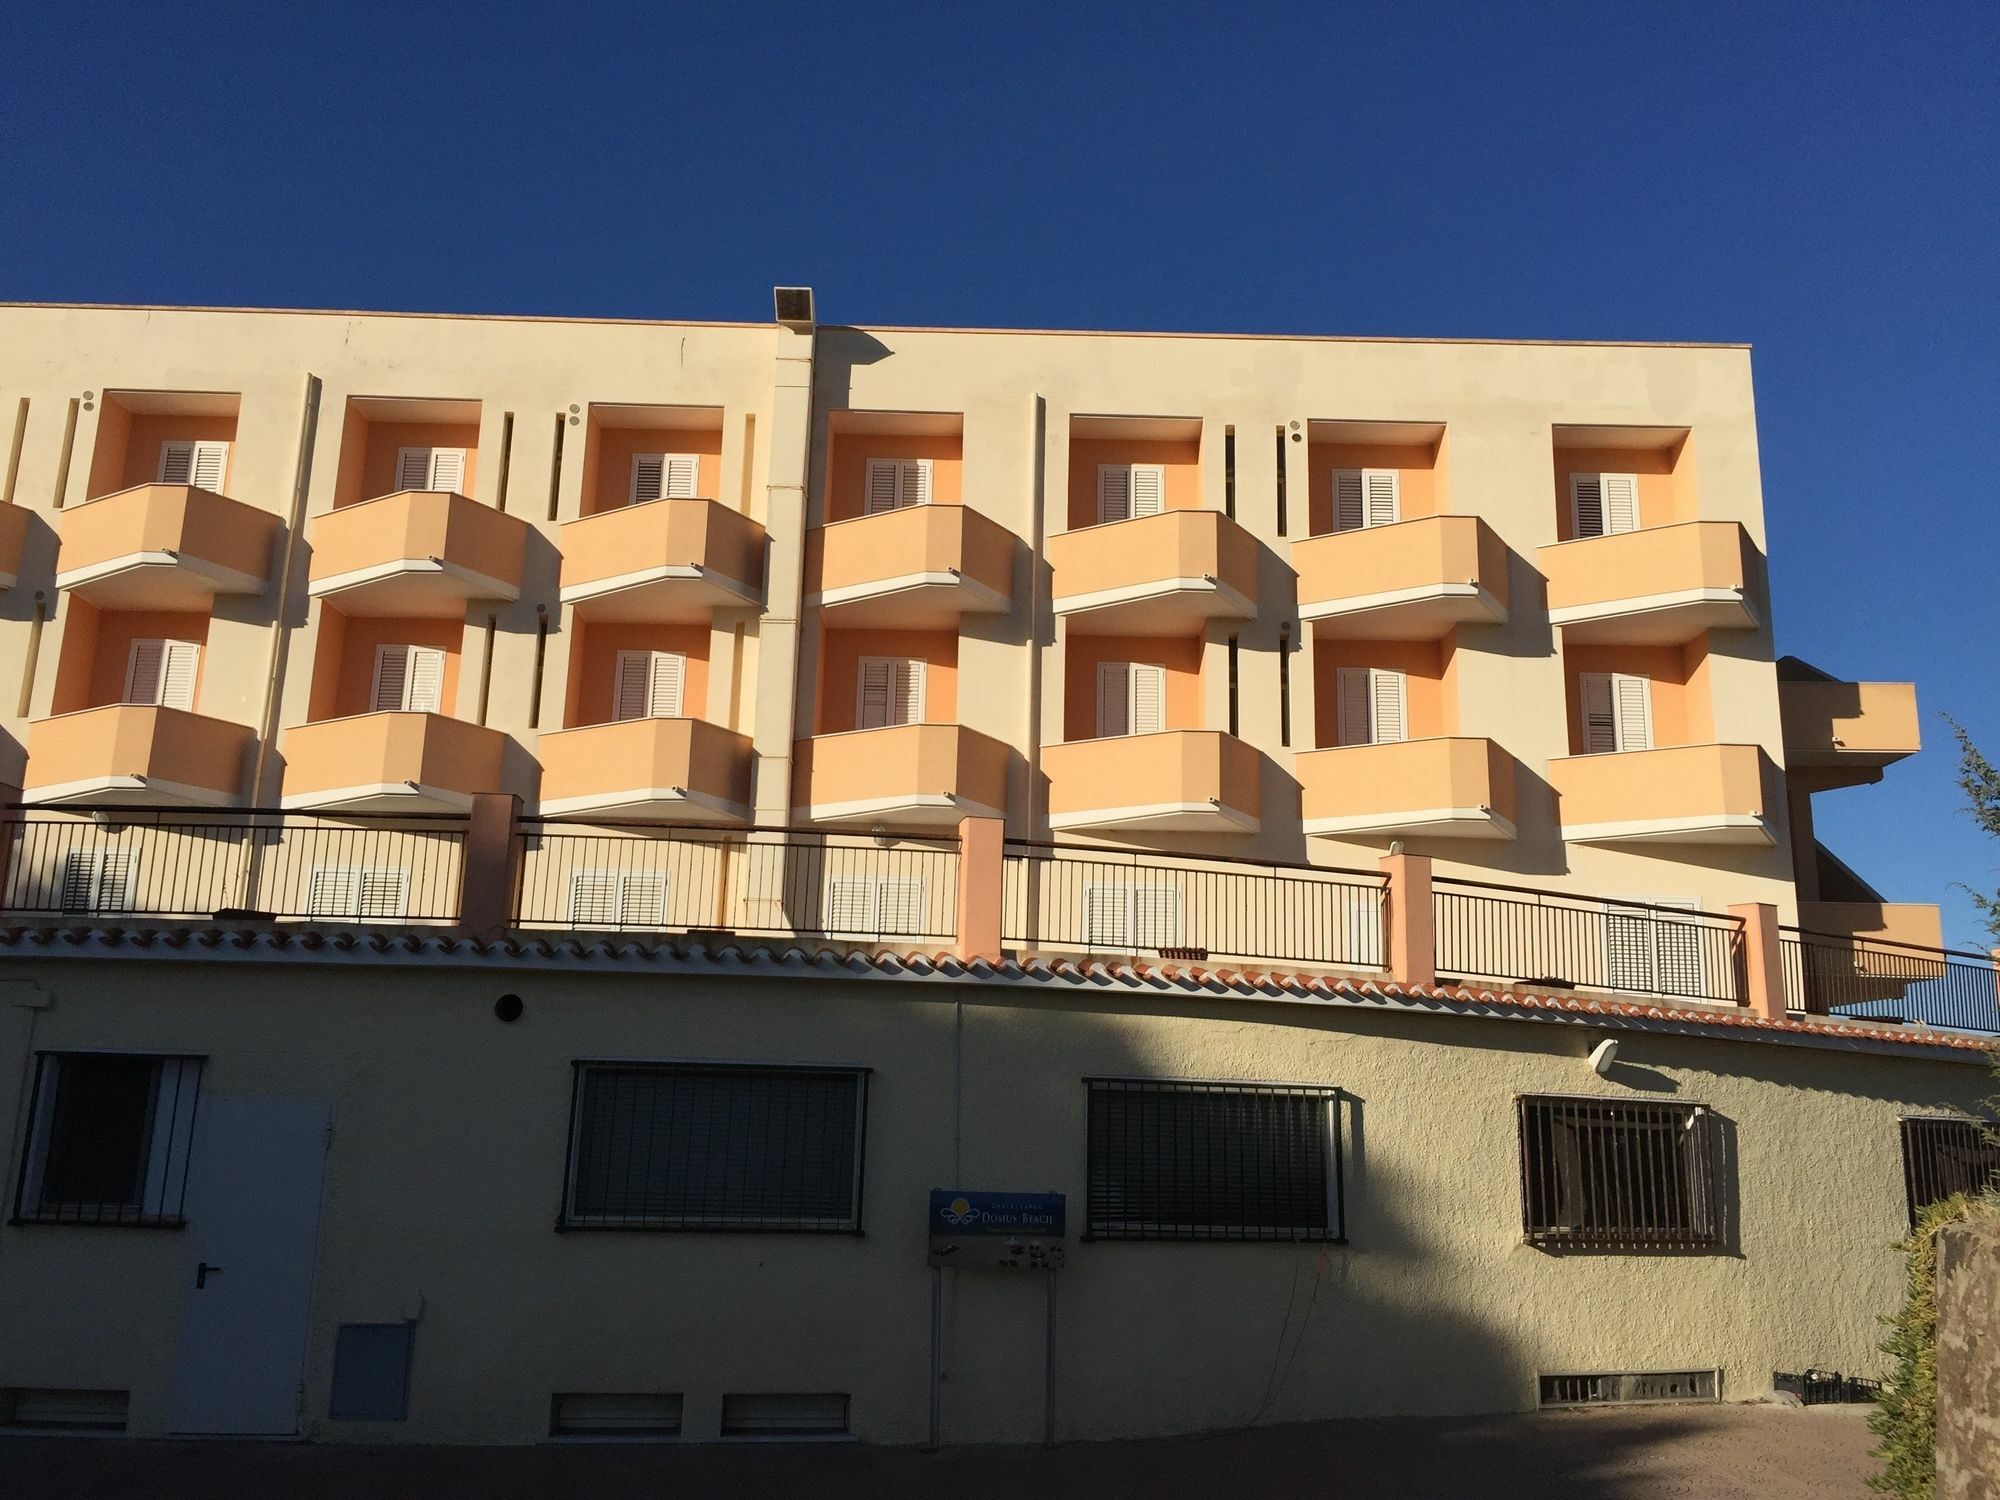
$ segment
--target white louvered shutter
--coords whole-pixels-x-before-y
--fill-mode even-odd
[[[1131,734],[1138,735],[1162,733],[1165,727],[1166,672],[1162,665],[1136,663],[1131,666],[1130,714]]]
[[[1665,911],[1607,905],[1605,916],[1605,966],[1607,987],[1644,993],[1680,996],[1699,996],[1704,992],[1700,924],[1677,919]],[[1696,912],[1700,903],[1691,899],[1657,899],[1649,903],[1651,907]]]
[[[1120,662],[1100,662],[1097,670],[1098,682],[1097,737],[1121,737],[1132,733],[1131,703],[1131,664]]]
[[[1370,527],[1393,524],[1400,520],[1400,476],[1397,470],[1364,470],[1363,474],[1366,508],[1365,524]]]
[[[221,441],[204,441],[194,443],[190,483],[195,487],[218,493],[223,489],[226,474],[229,444]]]
[[[377,648],[371,698],[371,712],[399,711],[406,706],[409,671],[409,647],[396,645],[382,645]]]
[[[621,878],[619,894],[619,926],[638,928],[658,928],[666,925],[668,882],[665,873],[629,873]]]
[[[1120,883],[1086,883],[1083,892],[1083,944],[1086,949],[1125,949],[1131,947],[1130,916],[1130,886]]]
[[[1617,720],[1611,673],[1580,673],[1579,684],[1584,750],[1588,754],[1611,753],[1618,749]]]
[[[1373,742],[1373,692],[1370,669],[1365,668],[1343,667],[1338,670],[1337,727],[1338,742],[1344,746],[1369,744]]]
[[[190,712],[194,707],[200,648],[200,643],[174,640],[164,642],[164,665],[161,675],[158,702],[162,706]]]
[[[159,639],[133,639],[130,645],[123,700],[127,704],[155,705],[159,704],[165,665],[167,642]]]
[[[911,937],[921,935],[926,931],[924,883],[920,877],[881,877],[875,883],[875,920],[871,930],[879,935]]]
[[[196,444],[190,441],[169,440],[162,443],[158,471],[158,482],[175,485],[186,485],[192,482]]]
[[[398,491],[421,491],[431,488],[432,450],[427,448],[401,448],[398,454],[396,483]]]
[[[137,854],[122,850],[70,851],[65,856],[58,894],[60,909],[67,913],[116,912],[130,909],[136,879]]]
[[[1399,743],[1407,739],[1406,696],[1406,677],[1400,672],[1377,669],[1370,672],[1370,742],[1377,744]]]
[[[1182,946],[1181,892],[1176,885],[1142,884],[1132,888],[1132,918],[1129,930],[1133,948],[1155,950]]]
[[[360,871],[352,868],[317,866],[311,872],[308,886],[307,915],[323,917],[345,917],[355,915],[359,906],[358,890]]]
[[[1163,465],[1135,464],[1130,467],[1130,514],[1135,518],[1160,514],[1164,508],[1165,473]]]
[[[1335,532],[1341,532],[1362,529],[1367,523],[1366,488],[1362,469],[1333,471],[1333,511]]]
[[[359,871],[356,890],[357,915],[365,919],[400,919],[406,916],[408,908],[409,872],[403,869],[371,868]]]
[[[613,717],[619,721],[652,717],[679,717],[681,713],[685,658],[677,653],[645,651],[620,651],[617,657]]]
[[[618,911],[618,875],[612,871],[580,870],[571,873],[568,920],[571,925],[582,927],[608,927],[616,924]]]
[[[865,729],[922,723],[925,662],[915,659],[866,657],[859,662],[858,727]]]
[[[441,649],[407,645],[381,645],[377,649],[371,711],[407,711],[441,713],[445,654]]]
[[[445,653],[437,648],[408,647],[410,664],[407,708],[412,712],[442,713],[442,699]]]
[[[901,488],[901,471],[898,461],[891,459],[869,459],[867,467],[867,489],[863,513],[870,515],[889,512],[899,508]]]
[[[1128,465],[1100,465],[1098,469],[1098,523],[1108,523],[1127,519],[1133,514],[1132,503],[1133,469]]]
[[[1601,482],[1603,502],[1604,532],[1609,536],[1639,530],[1639,511],[1637,477],[1631,474],[1603,474],[1598,476]]]
[[[1622,751],[1651,749],[1650,682],[1646,677],[1627,674],[1611,674],[1617,725],[1618,749]]]
[[[1642,912],[1630,908],[1607,906],[1604,919],[1605,983],[1608,988],[1649,993],[1654,987],[1652,923]]]
[[[827,883],[825,929],[829,932],[864,932],[870,929],[873,903],[873,881],[861,878],[834,878]]]
[[[465,449],[433,449],[431,453],[428,489],[435,491],[456,492],[462,491],[464,484],[465,460]]]
[[[644,503],[662,498],[665,493],[665,454],[633,454],[628,500],[632,503]]]
[[[933,461],[929,459],[905,459],[901,465],[901,488],[899,500],[902,507],[932,504],[932,483]]]
[[[688,454],[664,454],[664,484],[663,493],[666,498],[692,499],[697,497],[700,467],[698,455]]]

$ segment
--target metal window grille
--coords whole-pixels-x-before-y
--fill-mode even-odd
[[[1706,1106],[1635,1101],[1553,1097],[1523,1097],[1518,1100],[1524,1233],[1528,1242],[1550,1248],[1620,1249],[1643,1248],[1699,1249],[1721,1245],[1712,1118]]]
[[[182,1224],[202,1058],[51,1052],[38,1054],[27,1141],[18,1178],[14,1222],[171,1227]]]
[[[2000,1186],[2000,1145],[1991,1133],[1993,1127],[1977,1121],[1946,1117],[1905,1117],[1900,1123],[1909,1224],[1914,1228],[1921,1209],[1959,1193],[1973,1194],[1988,1186]]]
[[[1339,1090],[1308,1086],[1095,1078],[1085,1080],[1088,1098],[1087,1238],[1115,1239],[1343,1241]]]
[[[866,1070],[824,1067],[589,1062],[576,1064],[571,1138],[562,1225],[567,1228],[860,1232]]]

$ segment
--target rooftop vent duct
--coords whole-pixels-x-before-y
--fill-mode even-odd
[[[808,287],[775,287],[773,293],[776,322],[799,332],[812,332],[816,323],[813,290]]]

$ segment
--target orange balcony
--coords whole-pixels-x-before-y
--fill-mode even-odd
[[[1783,802],[1776,769],[1759,746],[1710,744],[1560,758],[1548,762],[1548,779],[1559,797],[1562,835],[1566,841],[1587,843],[1661,842],[1707,845],[1773,845],[1773,812]]]
[[[1003,614],[1010,608],[1016,540],[1013,534],[981,514],[960,505],[924,504],[833,523],[808,532],[806,559],[808,602],[821,606],[829,624],[844,627],[947,628],[966,614]]]
[[[17,585],[26,533],[31,513],[26,507],[10,504],[0,505],[0,589],[10,589]]]
[[[1798,927],[1812,933],[1936,949],[1943,948],[1941,909],[1935,904],[1856,902],[1800,902]]]
[[[184,485],[144,484],[115,493],[62,512],[58,521],[61,539],[56,585],[103,608],[174,610],[207,609],[215,595],[258,595],[264,588],[272,566],[273,543],[281,524],[277,516],[204,489]]]
[[[167,707],[119,704],[82,710],[38,721],[30,726],[23,798],[30,803],[97,802],[143,806],[226,806],[239,802],[248,753],[255,736],[250,727]]]
[[[735,510],[710,500],[673,499],[644,502],[591,515],[561,526],[561,600],[592,620],[687,623],[704,620],[717,608],[754,607],[761,600],[764,577],[765,533],[762,526]]]
[[[1694,521],[1560,543],[1538,549],[1537,561],[1546,578],[1550,621],[1571,641],[1646,644],[1680,644],[1711,630],[1755,629],[1760,621],[1749,592],[1755,569],[1753,548],[1740,523]]]
[[[745,822],[749,819],[752,745],[748,737],[701,720],[682,718],[643,718],[541,734],[536,750],[542,765],[540,808],[548,816],[600,813],[625,818],[653,818],[681,822]]]
[[[406,491],[327,512],[311,522],[310,596],[334,603],[344,614],[416,618],[458,616],[469,599],[511,601],[519,597],[528,527],[525,522],[452,492]]]
[[[380,712],[295,726],[283,735],[285,763],[283,807],[402,812],[466,810],[474,793],[502,791],[508,736],[497,730],[440,715],[416,712]]]
[[[1338,747],[1298,753],[1294,771],[1301,784],[1305,833],[1333,837],[1403,835],[1447,838],[1503,840],[1515,838],[1515,761],[1489,739],[1452,737]]]
[[[1831,680],[1780,680],[1779,696],[1787,766],[1873,771],[1917,752],[1922,747],[1914,683],[1846,682]]]
[[[953,724],[913,724],[818,736],[797,742],[794,752],[794,818],[819,822],[879,822],[901,826],[954,824],[963,816],[999,816],[1006,805],[1010,749],[999,741]]]
[[[1177,730],[1145,735],[1083,740],[1045,747],[1042,760],[1049,783],[1049,820],[1052,829],[1144,830],[1255,834],[1260,824],[1260,756],[1248,743],[1219,731]]]
[[[1056,614],[1081,617],[1092,632],[1153,634],[1179,632],[1210,618],[1253,618],[1258,585],[1258,547],[1250,533],[1218,511],[1190,510],[1171,511],[1074,530],[1047,538],[1046,553],[1053,572],[1053,604]]]
[[[1501,624],[1507,619],[1508,559],[1505,546],[1485,522],[1475,517],[1440,515],[1310,538],[1294,545],[1292,556],[1299,578],[1299,615],[1325,635],[1402,640],[1435,640],[1461,624]]]

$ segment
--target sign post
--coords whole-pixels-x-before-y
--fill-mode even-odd
[[[940,1443],[942,1370],[942,1273],[945,1268],[1034,1270],[1047,1273],[1044,1366],[1044,1445],[1054,1446],[1054,1357],[1056,1305],[1055,1276],[1065,1262],[1066,1200],[1063,1194],[992,1192],[936,1188],[930,1192],[928,1265],[932,1268],[932,1328],[929,1448],[934,1451]]]

